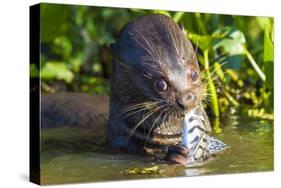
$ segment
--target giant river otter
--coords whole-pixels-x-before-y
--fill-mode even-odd
[[[124,150],[129,153],[167,153],[167,159],[173,162],[180,163],[185,160],[188,152],[187,148],[181,145],[181,139],[184,116],[184,114],[196,108],[199,114],[203,116],[203,120],[206,130],[210,130],[209,120],[205,113],[201,103],[206,91],[203,83],[200,78],[198,62],[191,43],[178,25],[168,16],[154,14],[141,17],[127,24],[122,30],[117,40],[112,49],[112,57],[113,69],[111,81],[110,103],[103,96],[100,101],[96,96],[91,98],[81,94],[58,94],[43,96],[42,101],[42,127],[53,127],[59,119],[59,125],[83,124],[83,128],[89,124],[96,126],[106,126],[104,122],[108,118],[106,134],[108,144],[115,148],[119,148]],[[71,108],[73,111],[65,110],[59,110],[65,108]],[[108,113],[106,105],[110,108]],[[83,113],[88,115],[83,117]]]

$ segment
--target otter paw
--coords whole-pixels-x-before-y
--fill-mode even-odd
[[[172,163],[174,164],[178,164],[185,165],[187,164],[187,157],[189,153],[189,152],[188,148],[182,145],[176,145],[174,146],[170,146],[168,149],[167,156],[167,160]]]

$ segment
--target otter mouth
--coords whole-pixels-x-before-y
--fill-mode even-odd
[[[183,119],[185,115],[189,110],[185,109],[177,109],[173,107],[170,108],[173,109],[169,115],[170,116],[164,116],[167,114],[163,114],[165,121],[163,122],[158,126],[157,126],[152,130],[150,130],[150,127],[145,127],[139,126],[135,131],[132,127],[128,126],[123,126],[123,129],[126,135],[128,135],[128,139],[133,139],[138,142],[148,146],[159,147],[179,144],[181,141],[182,137]],[[192,107],[192,109],[194,108],[196,107]]]

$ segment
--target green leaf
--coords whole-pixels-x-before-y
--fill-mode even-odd
[[[200,35],[192,33],[188,33],[188,37],[193,43],[194,44],[203,51],[209,49],[215,39],[215,38],[209,35]]]
[[[230,69],[239,70],[237,69],[241,68],[242,63],[245,62],[245,57],[242,53],[241,55],[235,55],[226,57],[225,61],[223,62],[227,62],[224,66],[224,68],[232,68]]]
[[[213,36],[221,37],[215,43],[213,47],[213,51],[214,49],[217,53],[218,50],[228,54],[230,56],[236,55],[240,55],[245,53],[244,48],[246,41],[244,34],[241,31],[233,29],[229,27],[223,27],[223,28],[216,30],[213,34]]]
[[[153,10],[152,13],[155,14],[161,14],[171,17],[170,13],[168,11],[162,10]]]
[[[184,12],[177,12],[173,15],[173,19],[176,23],[180,23],[179,22],[183,16],[184,14]]]
[[[231,27],[223,27],[221,28],[220,28],[216,30],[212,33],[212,37],[217,38],[223,38],[227,36],[228,36],[231,31]]]
[[[247,43],[246,42],[245,36],[244,35],[241,31],[237,30],[232,30],[229,35],[232,39],[238,43],[243,44]]]
[[[264,72],[266,76],[266,81],[267,85],[269,88],[273,88],[273,82],[274,62],[274,48],[273,43],[270,38],[269,33],[270,32],[265,31],[264,36]]]
[[[52,47],[53,50],[56,54],[63,55],[61,56],[65,59],[69,59],[72,54],[71,55],[72,49],[72,44],[70,39],[65,36],[60,36],[62,37],[58,37],[54,39],[54,45]]]
[[[198,43],[198,47],[203,51],[212,47],[213,47],[214,50],[218,50],[216,49],[222,47],[228,52],[230,52],[230,54],[234,54],[234,55],[243,53],[243,46],[246,42],[244,35],[241,31],[232,29],[233,28],[228,27],[225,27],[218,29],[211,34],[213,35],[200,35],[192,33],[188,33],[188,37],[193,43],[197,45]]]
[[[247,49],[245,45],[246,41],[244,35],[241,31],[237,30],[228,27],[224,27],[219,29],[213,33],[213,36],[222,37],[223,35],[223,38],[216,40],[216,41],[213,47],[213,49],[219,56],[219,53],[225,53],[229,56],[246,55],[246,56],[253,67],[254,69],[262,80],[265,81],[265,76],[257,64],[255,60],[251,54]]]
[[[243,44],[240,43],[232,39],[226,38],[224,38],[216,43],[213,47],[214,52],[215,51],[219,51],[217,50],[223,51],[223,52],[228,54],[228,56],[230,56],[244,54],[244,49]]]
[[[63,80],[68,83],[69,83],[73,80],[74,76],[72,72],[69,70],[64,62],[46,62],[45,66],[42,68],[41,73],[41,78],[44,80],[52,80],[54,79]]]
[[[272,29],[273,23],[273,19],[269,17],[257,17],[257,19],[256,19],[258,23],[263,30],[271,31]]]
[[[265,31],[264,36],[264,62],[268,62],[269,61],[273,62],[274,58],[274,48],[272,40],[271,40],[269,32]]]

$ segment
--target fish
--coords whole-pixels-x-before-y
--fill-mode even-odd
[[[184,119],[182,135],[182,145],[186,146],[189,150],[190,151],[187,157],[187,164],[191,164],[195,162],[202,162],[208,159],[210,155],[220,152],[228,148],[229,146],[222,141],[216,138],[209,135],[209,131],[208,125],[209,127],[209,121],[206,117],[205,111],[204,113],[199,113],[200,111],[196,109],[195,109],[191,111],[186,113]]]

